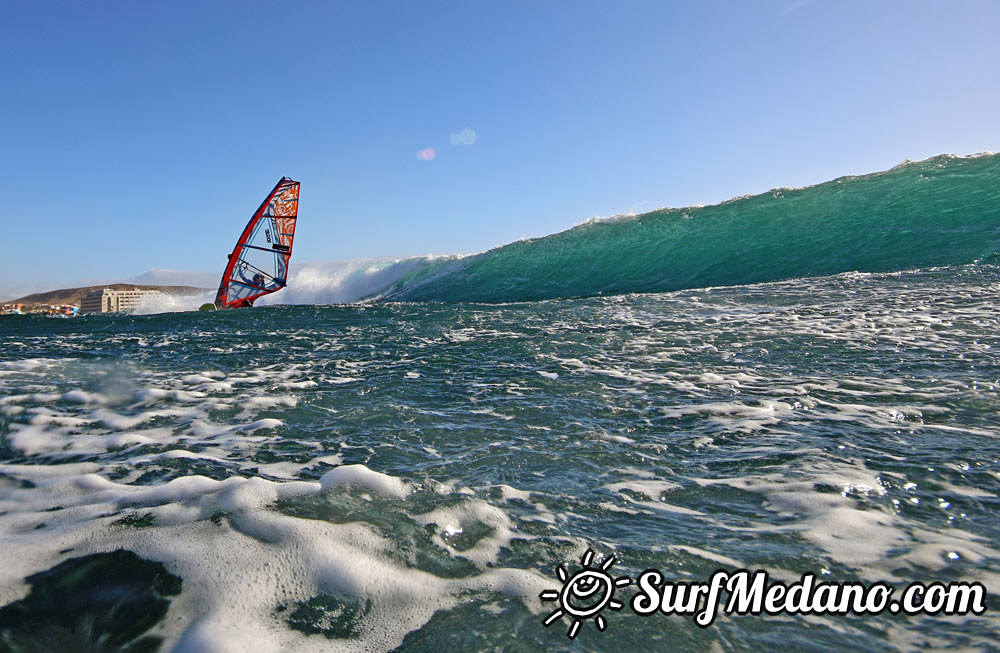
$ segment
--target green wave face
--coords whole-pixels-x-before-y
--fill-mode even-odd
[[[990,154],[971,157],[938,156],[924,161],[905,163],[888,171],[856,177],[845,177],[803,189],[780,189],[711,206],[661,210],[633,217],[590,222],[544,238],[517,242],[466,259],[442,261],[408,277],[382,296],[395,301],[509,302],[745,284],[854,271],[879,272],[976,262],[1000,250],[1000,157]]]

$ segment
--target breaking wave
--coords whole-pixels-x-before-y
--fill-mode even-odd
[[[415,269],[377,295],[393,301],[506,302],[644,292],[662,292],[692,288],[748,284],[855,271],[884,272],[925,267],[974,263],[1000,250],[1000,158],[990,153],[971,157],[939,156],[921,162],[907,162],[885,172],[837,179],[802,189],[779,189],[710,206],[660,210],[636,216],[591,221],[551,236],[517,242],[464,259],[428,262],[421,266],[406,262]]]
[[[639,215],[588,221],[563,232],[510,244],[471,256],[422,257],[292,265],[289,288],[261,300],[259,304],[322,304],[376,301],[496,303],[651,292],[758,283],[852,272],[884,272],[991,261],[1000,249],[1000,157],[987,153],[966,157],[942,155],[918,162],[907,161],[887,171],[840,178],[806,188],[772,190],[762,194],[735,198],[717,205],[661,210]],[[169,311],[197,308],[194,298],[181,301]]]

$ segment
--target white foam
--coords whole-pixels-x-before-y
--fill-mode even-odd
[[[636,442],[631,438],[620,435],[605,433],[599,433],[599,437],[603,440],[620,444],[633,444]]]
[[[481,570],[497,562],[501,547],[506,546],[513,537],[510,519],[502,510],[483,501],[472,499],[450,507],[443,508],[415,516],[417,522],[426,525],[435,525],[438,531],[431,539],[444,550],[452,549],[451,545],[445,541],[443,534],[453,535],[464,532],[472,523],[483,524],[491,530],[490,536],[479,538],[471,548],[462,548],[460,555],[476,564]]]
[[[653,500],[659,500],[662,496],[682,487],[680,484],[669,481],[649,479],[639,479],[605,484],[601,487],[616,492],[620,492],[626,489],[645,496]]]
[[[294,407],[298,403],[296,398],[289,396],[272,395],[270,396],[265,396],[251,397],[246,399],[241,402],[242,405],[251,406],[257,408]]]
[[[37,426],[26,426],[14,424],[11,431],[6,436],[7,442],[14,448],[29,456],[52,452],[61,451],[69,444],[65,437],[55,432],[49,431]]]
[[[231,477],[221,481],[198,476],[180,477],[158,486],[142,487],[114,482],[92,473],[93,463],[45,468],[34,465],[0,465],[0,473],[32,481],[34,487],[0,489],[0,507],[18,506],[18,512],[0,512],[0,542],[8,562],[0,572],[0,600],[9,601],[24,596],[23,575],[54,566],[71,548],[73,556],[125,548],[145,558],[163,562],[169,571],[183,577],[183,591],[172,603],[161,630],[167,648],[177,650],[291,650],[328,650],[339,645],[355,650],[385,650],[399,646],[405,634],[425,624],[437,610],[455,606],[467,592],[487,590],[517,596],[535,613],[537,592],[552,583],[536,572],[494,567],[500,550],[513,537],[509,517],[501,510],[475,497],[415,516],[418,522],[435,530],[435,545],[473,562],[481,572],[463,579],[447,579],[395,562],[391,553],[397,545],[360,521],[340,524],[283,515],[272,508],[277,500],[315,494],[346,483],[362,486],[403,502],[409,493],[405,481],[355,464],[327,473],[320,482],[274,482],[263,479]],[[336,641],[306,636],[288,628],[276,608],[307,600],[319,592],[352,598],[368,606],[354,639]],[[473,523],[487,526],[489,533],[458,552],[447,541]],[[140,529],[114,524],[124,514],[150,514],[154,524]],[[34,529],[48,508],[60,506],[58,528]],[[189,452],[175,452],[172,457],[194,456]],[[223,521],[208,519],[223,513]]]
[[[458,262],[462,256],[450,256],[442,257],[430,255],[401,259],[373,259],[337,262],[307,262],[293,266],[287,289],[259,299],[258,305],[279,304],[334,304],[355,302],[377,296],[416,272],[444,262],[447,270],[447,261]]]
[[[833,560],[861,571],[866,576],[879,579],[892,578],[892,569],[905,561],[907,557],[891,559],[893,552],[912,544],[912,536],[893,512],[874,507],[864,510],[858,509],[856,496],[883,496],[886,491],[879,479],[859,461],[847,462],[829,459],[824,453],[802,451],[794,473],[770,474],[723,479],[692,479],[702,485],[722,484],[762,494],[766,497],[764,508],[795,519],[782,529],[795,532],[823,549]],[[827,488],[838,488],[840,492],[832,492]]]
[[[406,496],[410,491],[406,483],[398,479],[369,469],[363,465],[356,464],[340,466],[323,475],[320,479],[320,483],[324,490],[341,485],[349,484],[362,486],[387,496],[401,498]]]
[[[630,504],[649,509],[693,516],[703,514],[699,511],[667,503],[663,496],[682,487],[678,484],[670,481],[646,478],[644,479],[635,479],[606,484],[601,487],[620,494],[619,495],[622,499]],[[649,498],[645,501],[631,497],[621,491],[627,490]]]
[[[138,315],[145,315],[174,312],[196,311],[202,304],[214,302],[215,291],[207,290],[199,293],[184,295],[160,292],[152,293],[144,296],[139,305],[133,312]]]
[[[504,501],[519,500],[527,502],[530,500],[531,492],[517,489],[505,484],[494,486],[500,490]]]
[[[109,398],[99,393],[93,393],[77,389],[64,393],[62,398],[67,401],[83,404],[93,404],[102,405],[108,403]]]
[[[734,570],[747,568],[746,564],[735,559],[716,553],[697,547],[686,545],[670,545],[668,549],[682,551],[730,568]]]
[[[237,430],[244,432],[251,432],[264,429],[275,429],[280,427],[284,424],[281,420],[273,418],[264,418],[239,427]]]

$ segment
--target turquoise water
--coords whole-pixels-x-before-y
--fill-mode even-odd
[[[993,260],[997,215],[994,157],[930,160],[877,175],[699,209],[686,219],[674,211],[595,224],[470,258],[431,262],[413,276],[391,282],[381,296],[450,300],[258,307],[252,310],[52,319],[25,315],[0,322],[0,650],[60,650],[87,640],[114,650],[564,650],[897,649],[954,646],[995,648],[1000,590],[1000,341],[995,303],[1000,270]],[[786,582],[810,571],[829,581],[982,582],[989,591],[987,611],[980,616],[831,615],[723,616],[706,629],[684,616],[639,616],[627,606],[635,586],[621,590],[624,609],[604,612],[605,632],[587,619],[571,641],[567,617],[547,628],[542,622],[554,607],[538,594],[560,587],[556,566],[576,568],[587,549],[617,557],[613,575],[634,577],[651,568],[674,580],[707,581],[716,569],[761,569]],[[600,255],[581,257],[580,243],[645,242],[649,230],[649,266],[595,273]],[[482,298],[495,302],[524,291],[519,279],[536,279],[531,259],[551,282],[538,293],[568,297],[507,303],[462,303],[472,281],[507,263],[510,283],[496,277]],[[740,273],[706,261],[710,238],[733,231],[738,208],[759,226],[741,244],[729,236],[718,247],[747,263]],[[965,190],[954,205],[876,188],[886,179]],[[703,220],[703,239],[655,259],[656,242]],[[832,199],[885,201],[840,222]],[[554,275],[551,256],[574,248],[579,274]],[[783,247],[792,260],[772,264],[768,253]],[[617,288],[657,292],[594,296]],[[664,269],[678,272],[658,286],[651,283]]]
[[[458,261],[440,260],[409,273],[378,295],[404,301],[455,301],[506,302],[640,292],[661,292],[687,288],[756,283],[853,271],[876,272],[974,262],[1000,249],[1000,157],[989,155],[967,158],[944,156],[903,164],[883,173],[843,178],[803,189],[780,189],[711,206],[661,210],[647,214],[586,223],[560,234],[515,243]]]

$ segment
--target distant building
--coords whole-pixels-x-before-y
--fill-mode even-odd
[[[155,291],[135,289],[129,290],[116,290],[105,288],[104,289],[91,291],[81,299],[80,312],[89,313],[128,312],[137,308],[145,297],[157,293]]]
[[[43,314],[63,316],[75,315],[78,311],[80,307],[73,305],[53,305],[29,303],[31,304],[16,303],[18,304],[0,304],[0,315]]]

